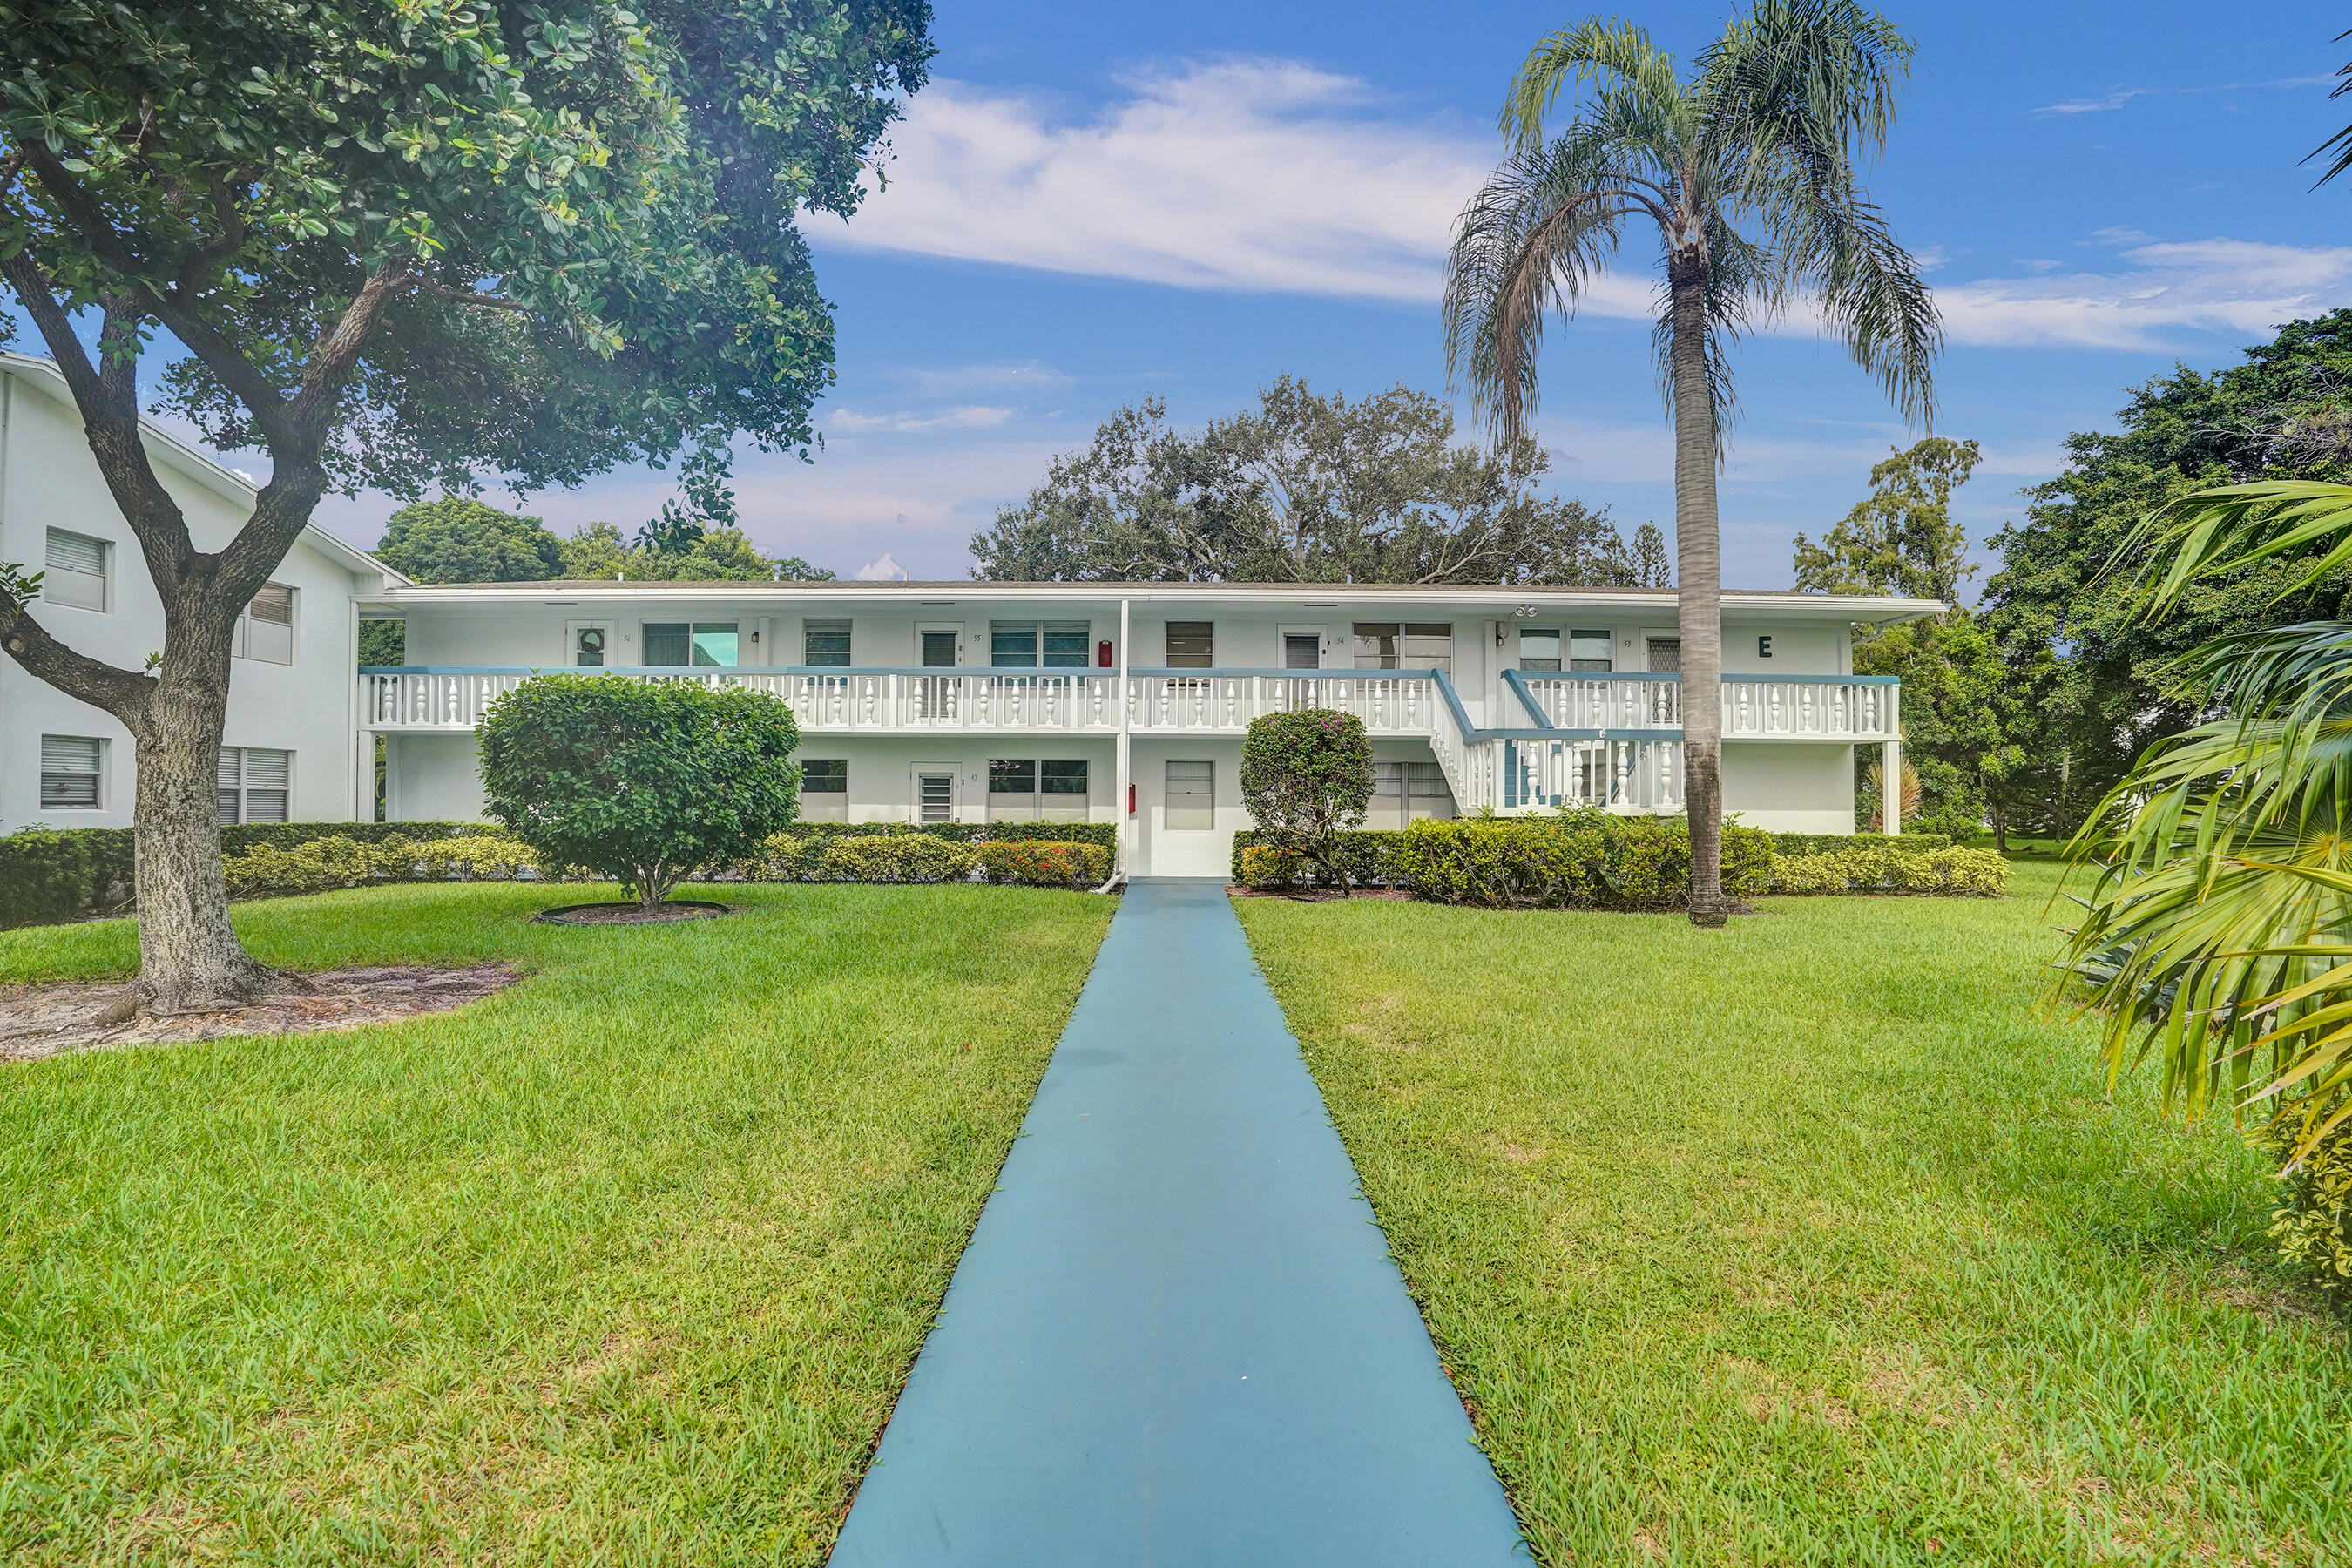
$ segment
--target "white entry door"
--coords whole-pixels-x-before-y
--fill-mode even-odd
[[[1168,759],[1162,763],[1160,806],[1149,857],[1149,875],[1223,879],[1230,875],[1232,828],[1219,829],[1217,819],[1220,786],[1231,788],[1231,775],[1220,780],[1221,764],[1209,760]]]
[[[951,764],[917,764],[913,768],[913,788],[916,822],[920,823],[949,823],[956,820],[957,771]]]
[[[566,644],[565,665],[581,668],[603,668],[621,664],[612,624],[607,622],[571,622],[566,624]]]

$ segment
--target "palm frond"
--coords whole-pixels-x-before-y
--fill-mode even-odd
[[[2233,574],[2274,557],[2311,555],[2279,594],[2283,597],[2307,588],[2352,565],[2352,485],[2284,479],[2210,488],[2181,496],[2141,519],[2113,556],[2116,563],[2142,562],[2140,580],[2146,591],[2141,613],[2151,617],[2174,606],[2191,585],[2205,579]]]
[[[1654,47],[1645,30],[1632,23],[1594,18],[1547,36],[1538,43],[1513,79],[1499,118],[1500,127],[1523,152],[1545,142],[1545,121],[1564,89],[1579,89],[1596,84],[1621,84],[1653,102],[1666,102],[1683,96],[1672,58]]]
[[[1443,304],[1449,381],[1471,394],[1473,411],[1500,443],[1523,437],[1537,398],[1536,358],[1547,313],[1572,314],[1591,277],[1616,247],[1624,216],[1644,205],[1644,197],[1626,182],[1628,160],[1613,140],[1580,125],[1551,144],[1515,155],[1492,175],[1458,219]]]

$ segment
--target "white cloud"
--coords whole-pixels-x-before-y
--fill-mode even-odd
[[[976,429],[998,426],[1014,416],[1018,410],[1005,405],[961,405],[927,411],[871,415],[846,409],[835,409],[822,417],[829,431],[851,435],[876,433],[919,434],[952,429]]]
[[[876,560],[858,568],[850,574],[854,581],[867,582],[908,581],[909,577],[908,571],[897,563],[890,552],[885,552]]]
[[[1981,346],[2059,346],[2141,350],[2160,348],[2186,330],[2262,337],[2283,321],[2341,304],[2352,294],[2352,247],[2306,247],[2217,238],[2197,241],[2134,244],[2120,253],[2118,270],[2049,274],[2031,279],[1990,279],[1937,289],[1935,297],[1952,342]]]
[[[2118,88],[2090,97],[2063,100],[2026,110],[2034,117],[2068,116],[2117,110],[2137,99],[2152,96],[2190,96],[2229,91],[2294,89],[2328,84],[2336,79],[2326,75],[2310,75],[2249,82],[2236,82],[2171,88]]]
[[[1056,367],[1034,359],[949,366],[919,367],[898,372],[896,377],[921,395],[938,396],[1010,390],[1062,388],[1073,384],[1073,378]]]
[[[1363,81],[1288,60],[1235,59],[1136,77],[1122,83],[1126,95],[1084,122],[1060,122],[1036,97],[937,80],[911,101],[906,121],[894,131],[888,180],[845,226],[809,226],[820,246],[923,255],[1199,289],[1291,292],[1423,302],[1436,298],[1455,216],[1500,157],[1498,142],[1441,123],[1378,115]],[[1647,317],[1650,286],[1645,277],[1606,278],[1588,307],[1599,313]]]

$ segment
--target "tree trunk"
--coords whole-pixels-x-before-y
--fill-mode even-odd
[[[230,922],[218,822],[217,772],[228,682],[229,643],[234,625],[201,629],[188,623],[205,616],[201,609],[180,622],[180,634],[197,647],[170,658],[133,729],[137,745],[135,864],[142,967],[140,991],[150,1007],[166,1014],[241,1004],[287,984],[285,977],[253,960],[243,948]]]
[[[1671,252],[1668,264],[1671,306],[1670,359],[1675,447],[1677,593],[1685,794],[1691,847],[1689,912],[1694,924],[1707,927],[1725,925],[1728,910],[1721,887],[1720,668],[1719,548],[1715,413],[1706,372],[1706,258],[1696,243]]]

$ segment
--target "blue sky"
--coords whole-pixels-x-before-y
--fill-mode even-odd
[[[1435,293],[1453,214],[1501,152],[1492,119],[1504,84],[1536,37],[1586,13],[1559,6],[1230,4],[1149,6],[941,0],[933,85],[911,101],[885,190],[853,221],[812,220],[824,291],[837,304],[840,383],[818,412],[827,445],[812,464],[746,453],[738,491],[753,538],[841,572],[961,577],[969,535],[1119,405],[1157,393],[1184,424],[1232,413],[1286,372],[1328,389],[1444,388]],[[1893,5],[1919,45],[1917,69],[1873,188],[1905,243],[1928,260],[1951,342],[1937,372],[1940,433],[1983,442],[1988,458],[1960,504],[1973,538],[2016,514],[2016,490],[2054,472],[2067,432],[2110,425],[2126,387],[2173,364],[2222,365],[2279,321],[2352,301],[2351,178],[2315,194],[2299,158],[2352,115],[2326,97],[2344,21],[2334,6],[2107,4]],[[1870,383],[1832,347],[1796,325],[1748,343],[1737,362],[1744,408],[1722,487],[1727,582],[1786,586],[1793,532],[1825,528],[1862,494],[1870,465],[1906,434]],[[1644,319],[1654,250],[1633,229],[1619,276],[1585,316],[1548,334],[1539,429],[1561,489],[1633,524],[1673,521],[1668,433],[1652,378]],[[640,469],[530,500],[560,531],[601,517],[633,526],[656,509],[668,481]],[[1727,6],[1675,4],[1624,10],[1684,58],[1720,30]],[[386,502],[330,500],[320,520],[362,544],[373,543]]]

